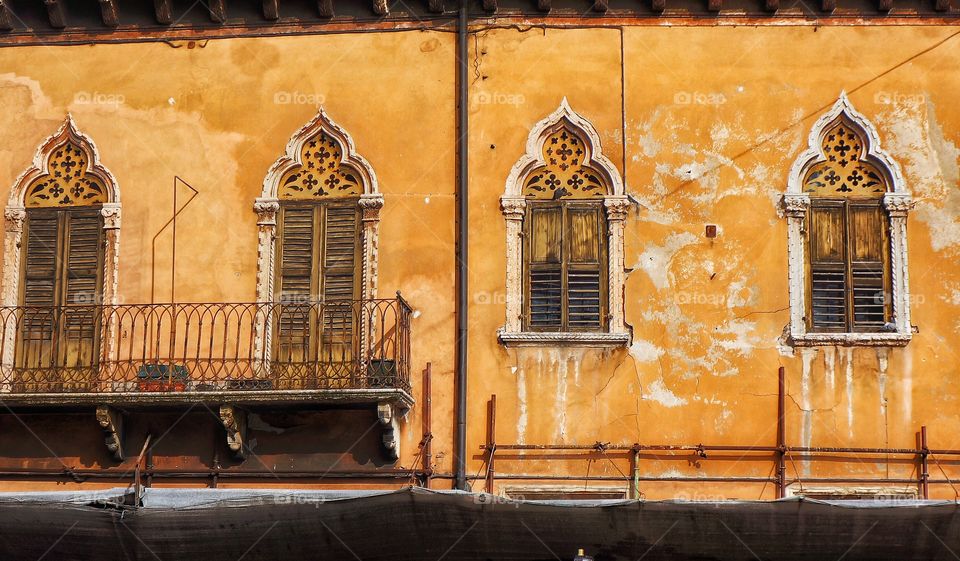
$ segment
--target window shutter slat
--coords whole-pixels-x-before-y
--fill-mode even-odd
[[[529,323],[531,327],[544,330],[561,330],[563,322],[562,216],[562,206],[544,206],[531,209],[530,215],[528,255],[529,265]]]
[[[69,306],[64,313],[62,341],[59,351],[63,357],[63,364],[67,366],[82,366],[94,363],[96,354],[97,310],[95,305],[100,303],[100,275],[102,239],[102,229],[101,216],[98,210],[72,211],[66,215],[66,238],[65,273],[63,293],[63,302]]]
[[[281,301],[305,303],[309,300],[311,293],[314,252],[314,208],[284,208],[281,217],[281,258],[278,287]]]
[[[844,210],[842,205],[815,206],[810,209],[810,240],[811,308],[812,316],[811,321],[814,328],[829,330],[845,330],[847,321],[847,291],[844,238]]]
[[[68,253],[67,257],[65,304],[91,304],[98,303],[100,294],[99,283],[100,258],[102,242],[102,227],[100,214],[97,210],[90,212],[73,212],[68,215]]]
[[[58,234],[58,215],[51,213],[38,214],[28,213],[28,219],[26,253],[24,271],[23,302],[24,306],[51,306],[55,305]]]
[[[853,326],[857,328],[882,326],[886,321],[887,298],[885,293],[884,270],[885,239],[884,232],[884,216],[883,211],[878,204],[851,204],[849,211],[850,217],[851,282],[853,291]]]
[[[349,348],[353,333],[353,309],[352,302],[356,296],[356,278],[355,269],[358,246],[358,221],[356,206],[329,206],[326,210],[324,229],[323,282],[323,298],[324,302],[323,327],[325,351],[331,361],[340,361],[349,359]]]
[[[568,243],[568,258],[566,302],[567,308],[567,324],[570,329],[601,328],[601,292],[602,288],[601,269],[601,208],[569,208],[568,213],[569,228]]]

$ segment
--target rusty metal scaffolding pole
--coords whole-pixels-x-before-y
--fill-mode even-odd
[[[432,399],[431,395],[432,391],[431,387],[432,381],[432,363],[428,362],[423,372],[422,381],[423,420],[422,429],[422,464],[424,471],[424,487],[430,488],[433,476],[432,469]]]
[[[928,447],[926,426],[922,425],[920,433],[920,447],[921,451],[920,455],[920,472],[919,476],[920,484],[920,492],[923,499],[929,499],[929,490],[928,486],[929,476],[928,461],[929,451]]]
[[[488,404],[488,419],[486,452],[488,452],[487,466],[485,482],[485,488],[486,492],[492,494],[494,491],[495,467],[496,439],[496,417],[497,399],[496,394],[492,394]]]
[[[777,441],[777,491],[776,498],[780,499],[786,497],[786,492],[785,457],[786,453],[785,436],[785,368],[781,365],[778,370],[778,396]]]

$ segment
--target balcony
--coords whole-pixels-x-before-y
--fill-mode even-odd
[[[75,305],[56,307],[0,307],[0,400],[9,405],[153,405],[187,403],[254,404],[392,402],[404,409],[412,405],[410,394],[410,307],[398,293],[397,298],[329,303],[208,303],[116,305]]]

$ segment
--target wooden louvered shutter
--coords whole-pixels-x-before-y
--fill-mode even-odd
[[[845,331],[847,327],[847,298],[848,286],[847,279],[844,205],[842,201],[824,201],[817,201],[811,206],[808,229],[809,233],[810,305],[809,303],[811,330],[826,331]]]
[[[605,258],[602,214],[603,210],[597,205],[588,206],[570,206],[567,211],[566,296],[566,329],[573,331],[598,330],[604,327],[605,314],[603,298],[605,285],[604,264]]]
[[[280,212],[279,229],[279,264],[276,287],[280,307],[277,343],[277,359],[284,362],[305,362],[314,359],[311,343],[315,313],[311,304],[315,293],[315,267],[318,248],[314,241],[317,218],[317,209],[313,207],[283,207]]]
[[[98,306],[101,302],[103,229],[99,209],[85,209],[64,213],[64,237],[63,274],[61,282],[61,303],[66,305],[61,337],[62,344],[59,350],[63,365],[70,367],[92,365],[96,363],[97,351],[97,339],[99,319]]]
[[[19,347],[17,351],[19,367],[47,368],[53,365],[53,352],[54,334],[56,330],[57,278],[59,227],[59,212],[28,212],[26,224],[21,289],[21,301],[24,307]]]
[[[323,325],[323,346],[325,359],[334,362],[348,362],[352,356],[352,345],[354,326],[354,310],[353,301],[356,297],[356,270],[358,246],[358,221],[356,205],[348,206],[329,206],[325,207],[322,273],[322,292],[324,304]]]
[[[563,233],[563,207],[557,204],[540,204],[530,207],[527,223],[526,264],[527,303],[526,318],[529,329],[545,331],[560,331],[563,327],[563,249],[562,245]]]
[[[885,214],[879,203],[872,201],[867,202],[852,201],[848,202],[848,253],[850,262],[849,275],[852,292],[852,330],[876,330],[888,321],[885,274],[886,268],[887,242],[885,232]]]

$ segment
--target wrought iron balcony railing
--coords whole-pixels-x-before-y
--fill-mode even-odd
[[[390,389],[409,390],[410,306],[398,295],[396,299],[317,303],[212,303],[116,305],[74,305],[55,307],[0,307],[0,392],[11,394],[154,394],[278,390],[337,390]]]

